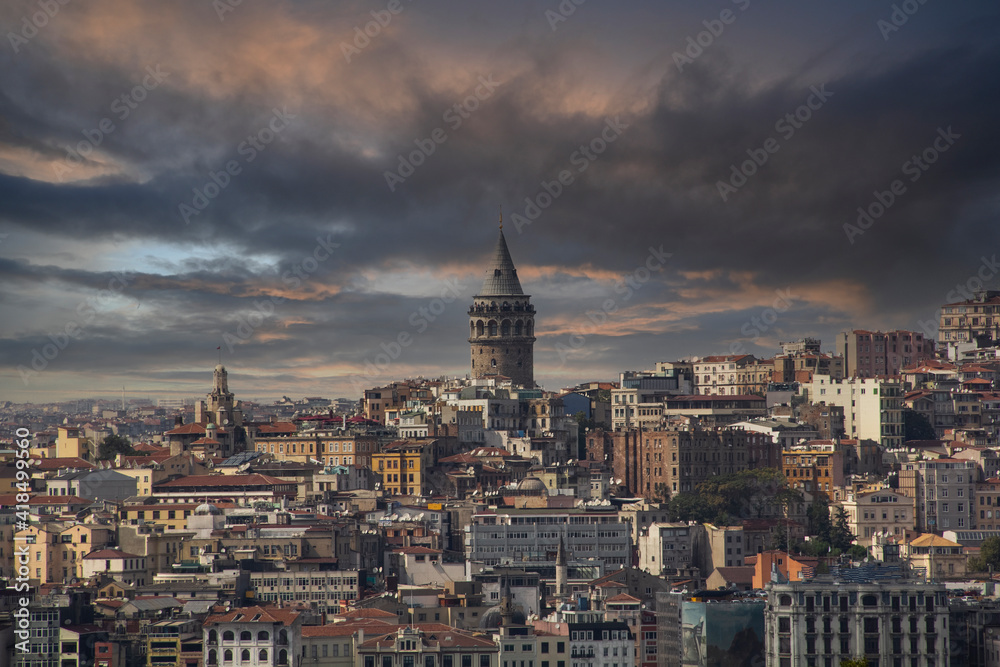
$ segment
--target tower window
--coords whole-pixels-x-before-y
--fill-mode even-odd
[[[491,367],[496,368],[497,364],[496,360],[495,359],[491,359]]]

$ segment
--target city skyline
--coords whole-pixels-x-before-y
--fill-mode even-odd
[[[43,402],[104,395],[201,396],[220,351],[237,397],[344,396],[397,379],[469,374],[468,313],[494,244],[499,214],[522,285],[536,307],[535,380],[549,390],[681,358],[742,352],[769,357],[782,341],[817,336],[830,351],[836,333],[851,328],[922,330],[944,304],[977,286],[997,289],[995,254],[999,131],[991,120],[1000,50],[993,42],[1000,14],[989,2],[841,4],[829,8],[735,0],[675,9],[638,1],[611,8],[565,2],[511,2],[502,9],[443,2],[234,4],[223,1],[155,7],[116,2],[68,3],[36,23],[37,2],[14,2],[1,7],[0,172],[0,399]]]

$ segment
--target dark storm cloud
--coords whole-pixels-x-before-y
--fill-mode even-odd
[[[157,272],[136,271],[127,291],[142,307],[110,316],[51,366],[84,371],[90,362],[116,373],[170,373],[195,350],[213,349],[261,297],[285,297],[255,334],[234,348],[233,361],[275,373],[321,360],[330,378],[348,376],[398,333],[412,329],[407,317],[429,298],[384,293],[386,276],[413,276],[423,267],[440,275],[476,276],[493,240],[490,224],[503,202],[510,244],[527,286],[539,289],[539,371],[561,378],[642,365],[677,354],[722,352],[773,290],[801,285],[805,303],[779,323],[782,335],[826,335],[850,318],[843,304],[854,299],[862,316],[883,318],[855,326],[908,326],[938,305],[950,282],[974,271],[981,250],[998,246],[992,197],[998,170],[995,73],[1000,67],[996,13],[957,23],[921,42],[883,42],[869,19],[845,13],[845,32],[825,38],[795,66],[761,77],[739,48],[753,27],[750,14],[729,42],[722,41],[679,73],[670,54],[683,45],[686,26],[647,54],[629,53],[634,69],[609,74],[615,36],[592,36],[602,11],[575,16],[553,36],[526,5],[519,28],[462,64],[412,8],[347,66],[338,45],[368,12],[361,5],[335,16],[310,3],[294,9],[242,7],[217,26],[214,17],[161,8],[150,11],[179,28],[174,36],[131,41],[126,57],[114,62],[105,44],[89,53],[82,34],[61,47],[42,34],[16,59],[4,53],[0,108],[0,159],[9,150],[20,172],[0,175],[0,218],[7,233],[29,232],[65,248],[112,238],[170,249],[169,258],[148,261]],[[675,253],[668,267],[629,303],[604,337],[592,336],[586,353],[600,371],[568,370],[553,355],[554,346],[654,245]],[[900,174],[901,165],[948,127],[961,136],[870,229],[850,243],[843,228]],[[475,287],[400,359],[398,369],[465,370],[463,307]],[[66,285],[82,291],[103,289],[113,271],[34,263],[22,253],[0,261],[0,283],[14,292]],[[6,334],[4,365],[15,366],[60,323],[57,316]],[[448,139],[392,192],[384,176],[440,127]],[[717,185],[772,136],[781,147],[723,202]],[[573,182],[531,225],[518,225],[516,215],[564,170],[573,170]],[[157,65],[170,74],[122,120],[110,106]],[[186,222],[180,211],[232,159],[241,169],[205,208]],[[571,158],[615,117],[628,128],[580,173]],[[289,124],[249,162],[239,149],[271,121],[277,108],[290,115]],[[106,116],[116,125],[86,161],[72,166],[65,156]],[[814,88],[830,91],[807,122],[786,137],[775,123],[807,102]],[[456,128],[447,111],[474,94],[484,77],[498,84]],[[289,279],[324,241],[339,248],[298,284]],[[197,246],[214,248],[211,258],[179,256]],[[84,36],[97,20],[80,9]],[[241,47],[262,35],[257,53]],[[319,44],[308,30],[335,36]]]

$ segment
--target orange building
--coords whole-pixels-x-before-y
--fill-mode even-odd
[[[747,563],[750,564],[750,560],[755,560],[752,584],[754,589],[763,589],[765,585],[772,580],[772,570],[775,570],[791,583],[811,579],[815,574],[815,569],[819,562],[816,558],[797,556],[793,556],[785,552],[777,550],[768,550],[747,558]]]
[[[789,487],[810,493],[817,497],[831,500],[834,488],[844,484],[843,463],[843,453],[830,441],[814,441],[800,446],[795,446],[782,451],[782,469]]]

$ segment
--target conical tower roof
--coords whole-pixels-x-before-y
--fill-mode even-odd
[[[501,228],[495,247],[492,260],[488,265],[483,285],[477,296],[515,296],[524,294],[522,289]]]

